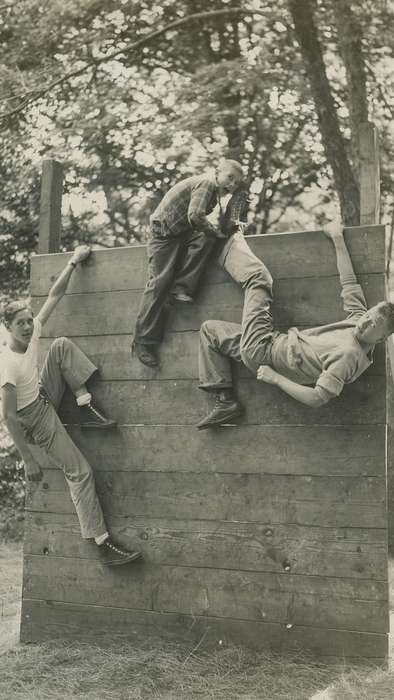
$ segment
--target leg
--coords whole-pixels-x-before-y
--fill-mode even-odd
[[[58,410],[66,384],[77,398],[77,402],[80,407],[82,426],[88,428],[110,428],[116,426],[116,421],[107,418],[92,404],[91,395],[86,388],[85,383],[97,369],[81,350],[68,338],[63,337],[55,339],[48,352],[41,372],[40,383],[53,406]]]
[[[129,563],[141,557],[141,552],[127,549],[114,543],[107,531],[101,506],[97,494],[93,472],[88,462],[73,442],[58,418],[56,414],[56,425],[51,443],[47,448],[47,453],[63,471],[80,524],[83,539],[94,538],[100,549],[100,553],[103,563],[109,565],[117,565]]]
[[[210,320],[204,322],[200,329],[199,360],[199,376],[200,380],[199,387],[209,392],[215,392],[220,389],[231,388],[233,384],[230,359],[240,362],[241,360],[240,348],[241,334],[242,329],[241,325],[222,321],[214,321]]]
[[[72,440],[62,424],[53,406],[46,397],[40,396],[35,401],[20,412],[18,416],[23,427],[29,431],[32,441],[46,452],[52,463],[63,471],[77,515],[80,525],[82,537],[86,539],[93,538],[98,546],[102,562],[107,565],[124,564],[140,558],[141,553],[137,551],[131,551],[114,544],[108,533],[100,503],[96,492],[94,476],[90,465]]]
[[[176,294],[182,292],[193,298],[202,274],[211,255],[217,240],[208,238],[203,232],[194,232],[186,239],[185,252],[180,262],[179,269],[176,275],[173,287],[173,293]]]
[[[144,290],[136,323],[134,339],[134,346],[141,361],[151,366],[158,365],[154,352],[155,347],[162,341],[164,330],[164,314],[168,291],[172,283],[175,272],[176,261],[181,244],[180,238],[166,238],[160,239],[152,237],[148,247],[148,281]],[[147,360],[152,353],[152,362],[144,362],[144,353],[138,351],[146,345]]]
[[[38,445],[49,456],[51,463],[63,470],[78,517],[83,538],[98,538],[104,535],[107,531],[101,507],[97,497],[91,467],[71,439],[48,398],[41,395],[33,403],[18,412],[18,419],[29,436],[32,443]]]
[[[269,364],[272,339],[278,333],[274,329],[272,320],[271,307],[273,299],[272,294],[272,277],[266,266],[253,254],[242,234],[235,234],[226,245],[219,259],[219,263],[230,275],[236,282],[240,283],[245,291],[245,295],[242,320],[242,331],[240,343],[240,353],[244,363],[254,374],[260,364]]]
[[[40,377],[40,382],[52,404],[57,409],[60,404],[66,385],[67,384],[75,395],[81,389],[92,374],[97,371],[97,368],[75,344],[67,338],[62,337],[56,339],[51,345],[44,362]]]
[[[89,464],[72,440],[56,415],[52,441],[46,450],[55,464],[63,470],[76,511],[79,521],[83,538],[98,538],[106,534],[107,530],[101,508],[96,491],[93,473]]]
[[[197,428],[201,430],[216,425],[227,423],[243,413],[243,409],[236,399],[232,388],[233,384],[232,380],[231,359],[241,362],[240,343],[242,330],[240,325],[221,321],[207,321],[202,324],[200,331],[199,364],[200,388],[216,394],[215,406],[208,416],[198,423]]]

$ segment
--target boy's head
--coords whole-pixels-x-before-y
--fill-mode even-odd
[[[5,326],[13,338],[23,345],[27,346],[30,341],[33,331],[34,324],[32,311],[29,305],[24,301],[13,301],[6,305],[3,310],[3,320]]]
[[[217,170],[216,180],[221,194],[229,193],[233,193],[242,182],[244,175],[242,167],[238,161],[227,159],[220,164]]]
[[[356,321],[355,334],[358,340],[365,344],[373,344],[384,341],[390,335],[394,332],[394,303],[384,301],[379,303],[371,308]]]

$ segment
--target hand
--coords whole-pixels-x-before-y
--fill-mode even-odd
[[[41,467],[39,463],[33,458],[29,458],[28,460],[24,460],[25,471],[26,481],[37,482],[41,481],[43,475]]]
[[[71,261],[77,264],[87,259],[91,253],[91,247],[88,245],[80,245],[76,247],[72,256]]]
[[[276,384],[276,379],[277,373],[269,365],[263,365],[258,368],[257,373],[257,378],[259,381],[263,381],[270,384]]]
[[[333,241],[343,238],[343,228],[341,220],[335,220],[326,225],[323,231],[325,236]]]

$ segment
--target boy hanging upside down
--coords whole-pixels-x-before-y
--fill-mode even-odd
[[[233,389],[230,359],[242,362],[261,381],[275,385],[301,403],[316,409],[340,394],[345,384],[353,382],[372,364],[374,347],[394,332],[394,304],[383,301],[368,310],[362,288],[357,282],[341,228],[337,227],[333,232],[324,231],[335,246],[337,266],[341,284],[344,309],[347,315],[345,320],[305,330],[291,329],[286,333],[278,332],[273,326],[271,311],[272,298],[272,278],[266,266],[253,254],[241,232],[235,233],[226,244],[218,262],[245,291],[242,324],[213,320],[203,322],[200,331],[199,372],[201,389],[215,394],[216,400],[213,410],[196,426],[203,429],[232,421],[243,413],[243,408],[237,400]]]

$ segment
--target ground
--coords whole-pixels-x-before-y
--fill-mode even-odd
[[[277,655],[257,654],[238,648],[210,650],[209,654],[200,648],[192,648],[169,641],[164,646],[162,640],[151,640],[144,645],[133,643],[121,637],[92,642],[54,643],[21,646],[18,641],[21,590],[22,550],[21,545],[0,545],[0,700],[117,700],[393,700],[394,668],[387,671],[341,667],[328,667],[306,658],[284,658]],[[394,609],[394,560],[390,563],[391,575],[391,608]]]
[[[15,647],[18,643],[19,631],[19,622],[21,603],[22,567],[22,544],[4,545],[3,543],[0,547],[0,620],[1,624],[0,641],[0,654],[11,648]]]

